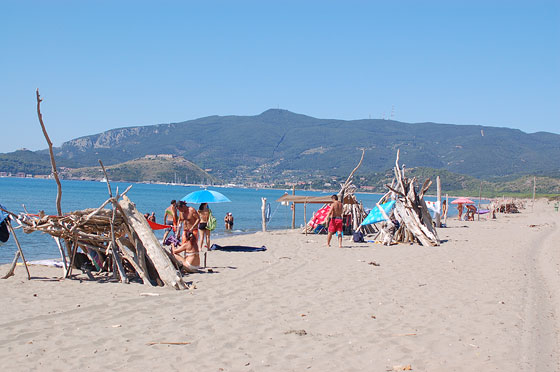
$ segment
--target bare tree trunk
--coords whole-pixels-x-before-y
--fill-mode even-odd
[[[49,147],[49,151],[51,162],[52,169],[52,173],[55,179],[57,186],[57,195],[56,202],[57,212],[59,216],[62,216],[61,205],[61,184],[59,179],[55,160],[53,150],[53,146],[51,141],[47,133],[45,126],[43,122],[42,115],[40,109],[40,103],[43,101],[41,100],[38,88],[36,91],[37,105],[37,112],[40,124],[45,138]]]

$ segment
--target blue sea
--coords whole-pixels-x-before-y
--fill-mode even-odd
[[[221,192],[229,198],[232,202],[209,205],[218,220],[218,228],[212,233],[212,237],[221,237],[233,234],[253,233],[261,230],[261,198],[266,198],[271,207],[271,218],[267,225],[269,230],[291,228],[292,217],[291,208],[275,201],[287,192],[291,194],[292,190],[208,187],[209,189]],[[0,178],[0,204],[10,211],[16,213],[24,212],[24,205],[29,213],[36,213],[42,209],[47,214],[56,214],[56,199],[57,189],[55,181],[50,179],[16,178]],[[172,199],[179,200],[190,192],[202,189],[196,186],[168,185],[133,183],[128,195],[142,213],[156,212],[156,222],[162,223],[163,213]],[[109,197],[106,182],[62,180],[62,192],[61,205],[63,213],[89,208],[97,208]],[[26,234],[21,230],[15,230],[27,260],[35,260],[59,257],[59,253],[54,240],[49,236],[39,232]],[[0,263],[11,262],[17,248],[12,237],[8,242],[0,247]],[[373,208],[382,195],[377,194],[357,193],[357,197],[367,210]],[[226,232],[222,219],[228,211],[234,215],[234,232]],[[296,227],[304,226],[305,221],[303,204],[296,205]],[[330,195],[334,192],[297,191],[295,195],[321,196]],[[320,208],[321,204],[308,204],[305,217],[309,220],[315,211]],[[117,187],[122,192],[132,183],[110,182],[115,195]],[[163,235],[163,231],[156,231],[156,236],[161,239]]]
[[[291,194],[290,190],[208,187],[209,189],[221,192],[232,201],[225,203],[210,204],[211,210],[218,220],[218,226],[212,234],[213,238],[234,234],[252,233],[261,230],[261,198],[266,198],[271,207],[271,218],[267,225],[269,230],[291,228],[292,217],[291,208],[275,201],[287,192]],[[47,214],[56,214],[56,199],[57,189],[55,181],[50,179],[16,178],[0,178],[0,203],[7,209],[15,213],[24,212],[23,204],[29,213],[36,213],[42,209]],[[134,183],[127,195],[142,213],[155,212],[156,222],[162,223],[163,213],[172,199],[179,200],[190,192],[202,189],[201,187],[191,186]],[[82,209],[99,207],[108,197],[107,186],[105,182],[62,180],[62,192],[61,205],[63,213]],[[59,257],[59,252],[53,239],[49,236],[39,232],[26,234],[21,230],[15,230],[27,260],[33,260]],[[12,237],[8,242],[0,247],[0,263],[11,262],[17,248]],[[358,198],[369,208],[373,207],[381,196],[376,194],[359,194]],[[222,219],[228,211],[234,215],[234,232],[226,232]],[[296,228],[304,224],[304,213],[302,204],[296,206]],[[333,194],[324,192],[302,191],[297,190],[296,195],[322,196]],[[115,195],[117,186],[122,193],[131,183],[110,182]],[[306,207],[307,219],[322,205],[311,204]],[[161,239],[163,235],[163,231],[156,231],[156,236]]]

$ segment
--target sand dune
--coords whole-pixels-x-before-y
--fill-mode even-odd
[[[98,370],[303,371],[385,371],[410,366],[415,371],[487,371],[491,370],[528,371],[559,371],[560,287],[559,216],[549,203],[541,202],[517,215],[498,215],[498,220],[467,222],[449,221],[449,228],[439,229],[442,246],[433,248],[414,245],[383,246],[371,243],[361,244],[345,240],[343,249],[325,247],[326,237],[283,231],[237,236],[219,240],[220,245],[268,246],[267,252],[209,252],[208,263],[213,272],[187,276],[194,288],[181,292],[135,284],[125,285],[109,282],[91,282],[86,279],[58,281],[59,269],[36,266],[30,267],[34,280],[26,281],[23,268],[18,267],[15,278],[0,281],[3,303],[1,315],[0,355],[4,371],[44,370],[63,371],[79,369]]]

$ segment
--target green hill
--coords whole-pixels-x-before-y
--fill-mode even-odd
[[[38,174],[45,175],[51,173],[51,166],[50,159],[48,155],[38,153],[27,150],[19,150],[11,153],[0,154],[0,171],[4,172],[13,173],[22,172],[30,174]]]
[[[168,158],[159,156],[149,156],[144,158],[128,161],[120,164],[112,165],[106,167],[107,173],[110,180],[118,181],[137,182],[170,182],[207,183],[212,183],[218,180],[191,162],[181,157]],[[73,169],[67,176],[72,178],[87,179],[99,179],[104,177],[101,168],[98,166]]]

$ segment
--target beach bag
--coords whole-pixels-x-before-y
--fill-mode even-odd
[[[359,243],[364,243],[365,241],[363,235],[364,234],[360,231],[355,231],[353,234],[353,241]]]
[[[212,231],[216,228],[217,224],[217,219],[212,215],[214,214],[210,213],[206,228],[207,230]]]

